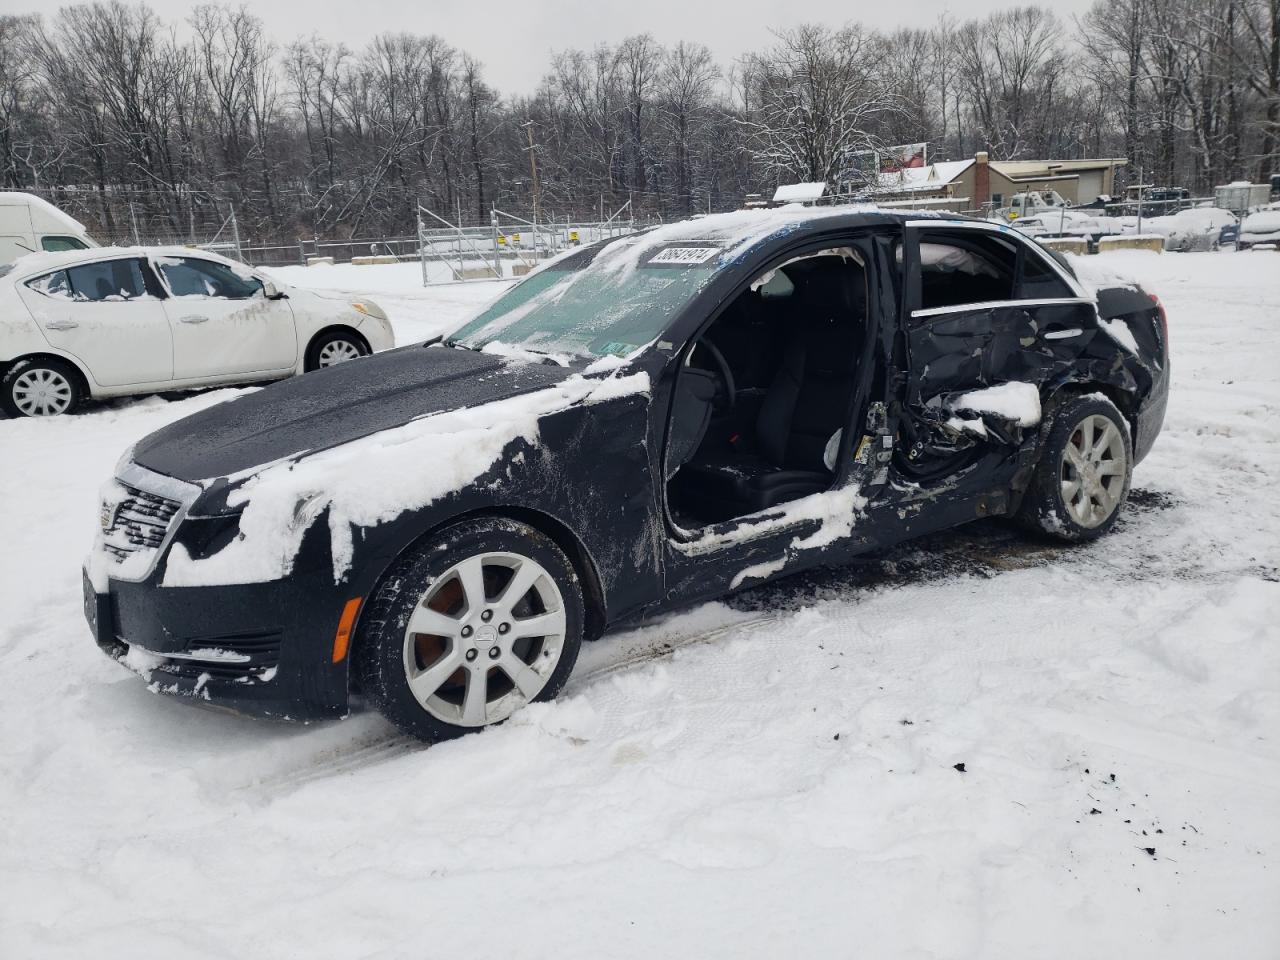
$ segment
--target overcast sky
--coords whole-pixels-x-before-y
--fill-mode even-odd
[[[571,47],[590,48],[600,42],[613,43],[630,34],[648,32],[667,44],[682,39],[706,43],[723,65],[745,52],[769,44],[769,30],[811,20],[837,26],[853,18],[879,29],[906,25],[929,26],[947,9],[956,17],[967,17],[1017,5],[1016,0],[897,0],[893,2],[861,3],[835,0],[563,0],[309,0],[257,0],[250,5],[280,43],[314,32],[356,48],[376,34],[389,31],[435,33],[483,61],[487,80],[504,94],[532,92],[544,73],[552,51]],[[189,0],[148,0],[165,21],[182,21],[195,3]],[[62,3],[38,3],[31,0],[0,0],[0,12],[48,12]],[[1090,0],[1054,0],[1051,7],[1066,19],[1090,6]]]

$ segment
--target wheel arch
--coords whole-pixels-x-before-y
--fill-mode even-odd
[[[300,368],[305,370],[311,360],[311,353],[320,339],[331,333],[349,333],[358,339],[364,345],[365,349],[371,352],[371,346],[367,338],[355,327],[349,324],[341,322],[327,324],[316,331],[309,337],[302,352]]]
[[[1068,401],[1094,393],[1099,393],[1106,397],[1121,413],[1129,430],[1131,445],[1135,442],[1139,401],[1132,391],[1107,382],[1091,379],[1066,381],[1049,390],[1042,407],[1042,415],[1037,435],[1034,456],[1023,464],[1015,474],[1011,485],[1008,511],[1010,515],[1017,514],[1047,443],[1058,408]]]
[[[1066,400],[1092,393],[1100,393],[1113,403],[1123,416],[1129,429],[1131,443],[1136,436],[1138,425],[1137,416],[1140,402],[1134,391],[1126,389],[1113,383],[1097,380],[1074,380],[1063,384],[1051,393],[1047,409],[1051,413]],[[1052,416],[1045,416],[1045,422],[1051,421]]]
[[[435,524],[405,544],[385,561],[366,591],[366,597],[372,597],[396,565],[406,554],[444,529],[455,524],[482,517],[503,518],[526,524],[549,538],[563,551],[577,574],[582,587],[584,611],[584,640],[595,640],[603,633],[607,620],[606,597],[598,566],[582,540],[565,522],[545,512],[529,507],[505,505],[476,509],[452,515]],[[361,633],[358,629],[355,634],[357,644]]]
[[[77,385],[83,399],[94,395],[92,387],[94,381],[82,363],[72,356],[47,350],[27,352],[7,360],[0,360],[0,379],[4,376],[16,365],[22,362],[31,360],[38,361],[55,361],[70,367],[79,381]]]

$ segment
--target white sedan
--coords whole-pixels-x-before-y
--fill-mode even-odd
[[[229,259],[190,248],[107,248],[28,255],[0,268],[0,404],[12,416],[45,416],[69,413],[82,399],[281,379],[392,347],[395,339],[385,313],[373,302],[344,294],[328,295],[281,285]]]

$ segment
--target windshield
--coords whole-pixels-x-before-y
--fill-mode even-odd
[[[716,243],[692,241],[651,244],[636,236],[587,248],[532,274],[452,335],[447,342],[479,350],[490,344],[521,348],[532,352],[588,357],[627,356],[654,340],[715,273],[722,248]]]

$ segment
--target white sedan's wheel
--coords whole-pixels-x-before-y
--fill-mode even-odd
[[[552,576],[535,559],[505,552],[477,554],[451,567],[424,592],[404,631],[403,656],[408,685],[421,706],[442,722],[475,729],[507,718],[516,708],[537,698],[558,666],[564,646],[566,619],[563,598]]]
[[[11,415],[29,417],[51,417],[68,413],[78,404],[79,390],[73,374],[61,364],[53,361],[32,361],[19,362],[3,378],[3,405]]]
[[[363,355],[358,345],[348,339],[338,339],[327,342],[318,353],[318,364],[321,368],[358,358]]]
[[[371,351],[369,346],[359,334],[350,329],[339,329],[323,334],[312,341],[306,352],[304,368],[308,372],[332,366],[368,355]]]

